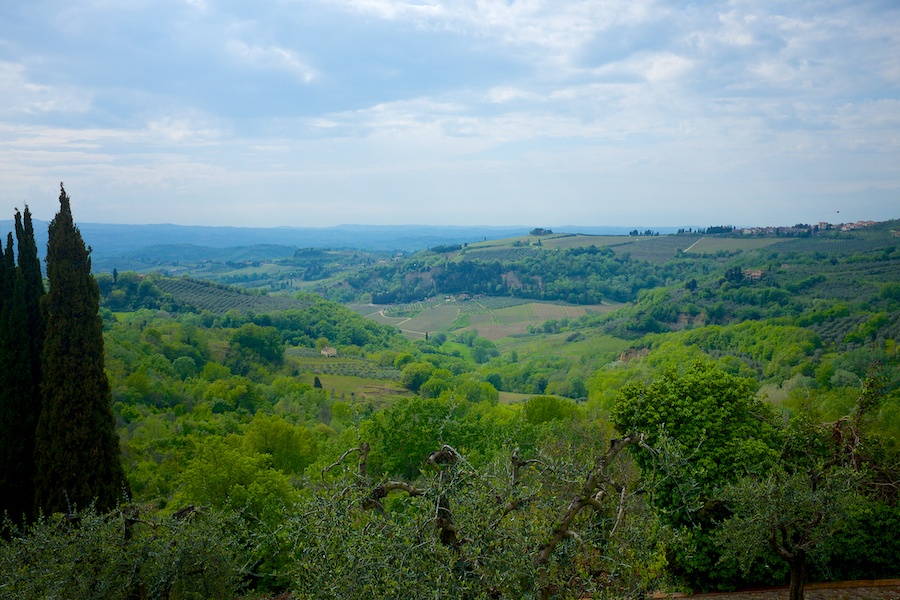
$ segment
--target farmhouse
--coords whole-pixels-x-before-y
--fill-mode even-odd
[[[337,349],[333,347],[326,346],[322,348],[321,353],[322,356],[331,357],[337,357]]]
[[[762,278],[764,271],[761,269],[744,269],[742,273],[744,278],[745,279],[751,281],[758,281]]]

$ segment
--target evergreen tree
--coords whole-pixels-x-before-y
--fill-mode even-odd
[[[0,311],[2,311],[4,306],[10,301],[12,297],[15,274],[15,262],[12,232],[7,235],[7,243],[5,252],[0,252]]]
[[[32,217],[29,209],[26,204],[22,218],[17,211],[15,216],[18,253],[18,267],[22,274],[24,281],[25,304],[27,315],[27,329],[30,342],[29,350],[33,383],[35,390],[37,406],[37,414],[39,414],[42,351],[45,332],[44,323],[41,307],[41,301],[45,293],[39,258],[32,223]]]
[[[18,420],[15,378],[17,374],[13,349],[13,330],[9,324],[13,303],[16,274],[12,233],[7,238],[5,251],[0,251],[0,513],[4,512],[17,519],[19,515],[17,493],[15,486],[17,479],[18,433],[16,425]]]
[[[0,316],[0,335],[3,339],[0,343],[0,361],[2,365],[0,372],[0,512],[5,511],[9,517],[17,521],[31,514],[34,498],[33,487],[34,465],[34,436],[39,407],[39,396],[35,392],[31,369],[30,342],[26,327],[27,315],[24,277],[21,269],[15,269],[12,297],[7,298]],[[4,272],[10,264],[5,260]]]
[[[91,274],[90,249],[86,247],[72,217],[69,198],[61,184],[60,209],[50,224],[46,263],[49,288],[45,303],[47,320],[42,366],[42,409],[37,428],[36,453],[35,507],[45,513],[68,511],[73,507],[83,508],[94,501],[97,510],[104,511],[115,506],[129,488],[120,460],[120,452],[111,405],[112,398],[104,367],[102,324],[99,314],[99,289]]]
[[[24,217],[16,210],[15,227],[18,250],[18,268],[14,264],[11,233],[8,239],[0,270],[3,300],[0,304],[0,403],[0,512],[5,511],[16,520],[31,513],[34,505],[34,466],[35,432],[41,404],[40,369],[44,330],[40,304],[44,291],[30,211],[26,206]]]

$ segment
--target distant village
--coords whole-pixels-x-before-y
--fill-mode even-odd
[[[867,220],[850,223],[831,224],[826,222],[820,222],[814,225],[798,224],[792,227],[753,227],[740,229],[741,233],[747,235],[770,235],[793,236],[816,233],[822,231],[851,231],[866,228],[877,224],[876,221]]]
[[[695,229],[679,229],[677,234],[737,234],[762,236],[797,237],[807,236],[826,231],[840,231],[847,232],[866,228],[879,223],[875,221],[868,220],[849,223],[832,224],[825,222],[820,222],[816,224],[797,224],[789,227],[779,226],[736,228],[732,226],[712,226],[705,229],[701,228]],[[892,232],[895,237],[900,237],[900,232]],[[632,232],[632,235],[637,235],[637,232]]]

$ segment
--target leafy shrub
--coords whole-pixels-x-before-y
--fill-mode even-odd
[[[197,514],[183,520],[165,519],[154,522],[137,521],[118,509],[104,515],[89,510],[78,514],[42,518],[23,531],[9,532],[10,539],[0,542],[0,589],[4,598],[17,599],[48,598],[83,598],[124,599],[136,597],[175,599],[230,599],[235,597],[241,588],[245,577],[243,553],[245,549],[236,532],[240,530],[239,521],[227,515],[213,512]]]

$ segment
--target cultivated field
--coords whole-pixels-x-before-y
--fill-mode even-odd
[[[769,237],[762,237],[758,238],[754,237],[745,238],[723,237],[703,237],[698,239],[696,243],[683,248],[687,254],[714,254],[720,251],[728,252],[743,251],[749,251],[773,245],[785,241],[781,238]]]
[[[295,299],[289,296],[265,295],[238,292],[234,289],[204,281],[189,279],[161,278],[154,283],[163,293],[171,295],[176,302],[194,307],[199,310],[207,310],[216,314],[222,314],[233,309],[244,311],[250,310],[258,312],[293,309],[302,309],[309,306],[309,302]]]
[[[672,236],[580,235],[581,234],[536,237],[514,238],[485,242],[470,246],[463,255],[466,259],[497,260],[516,260],[524,257],[533,252],[561,250],[594,246],[611,248],[618,254],[629,253],[632,258],[660,264],[674,257],[678,250],[684,250],[699,240],[701,236],[684,235]],[[540,239],[541,246],[516,246],[515,243],[530,244]]]
[[[625,244],[630,244],[642,239],[650,239],[650,238],[627,236],[621,235],[617,236],[603,235],[575,235],[569,236],[542,240],[542,245],[544,249],[553,249],[557,248],[564,249],[588,247],[592,245],[598,247],[613,247]]]
[[[584,306],[530,301],[523,299],[503,297],[486,297],[468,301],[443,300],[387,306],[380,308],[374,305],[353,307],[356,312],[380,323],[397,326],[407,336],[414,339],[424,337],[425,333],[462,331],[474,328],[482,336],[492,340],[527,333],[529,326],[539,324],[545,321],[579,317],[589,312],[602,313],[616,309],[622,304],[610,303]]]

